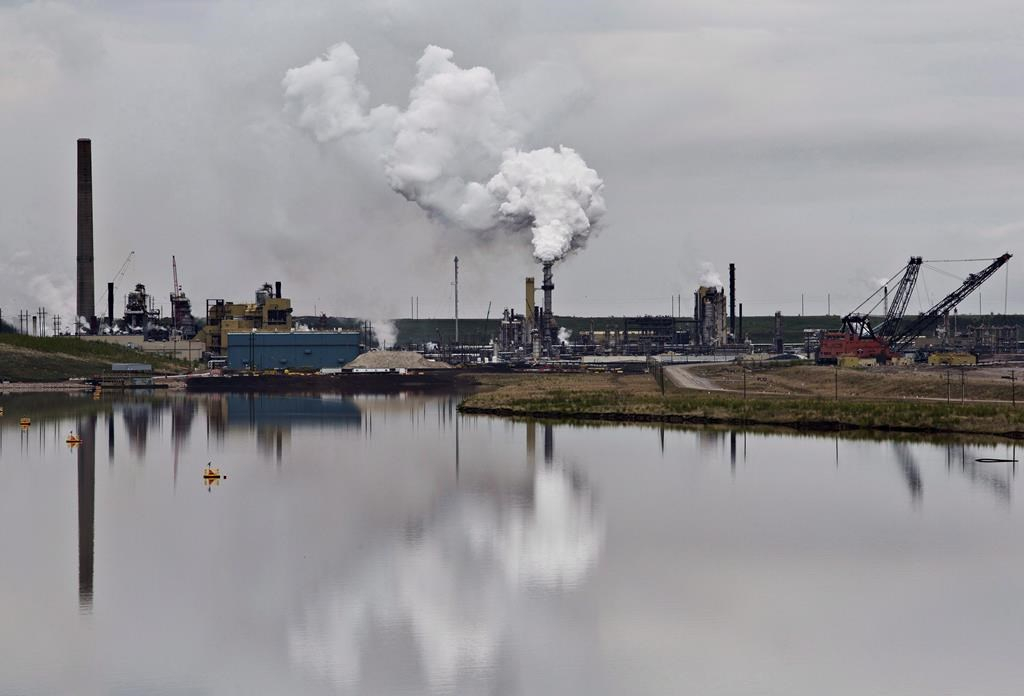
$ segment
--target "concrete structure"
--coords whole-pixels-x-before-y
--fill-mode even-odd
[[[524,337],[528,340],[530,340],[534,327],[534,319],[536,311],[535,294],[535,277],[525,277],[525,296],[524,319]]]
[[[278,369],[301,370],[315,370],[340,367],[348,363],[359,355],[361,334],[357,331],[339,332],[250,332],[228,332],[226,343],[227,367],[233,370],[267,370]]]
[[[274,288],[268,282],[258,288],[255,294],[255,302],[250,304],[226,302],[222,299],[207,299],[207,323],[197,337],[205,343],[208,352],[218,355],[226,354],[229,333],[248,332],[255,330],[263,332],[290,332],[293,328],[291,300],[281,297],[281,287],[279,281]]]
[[[694,334],[696,344],[702,347],[718,347],[726,344],[727,334],[727,323],[726,298],[722,288],[701,286],[695,291],[694,313],[695,329]]]
[[[738,341],[736,322],[736,294],[735,271],[735,264],[730,262],[729,267],[729,331],[732,341]]]
[[[91,168],[91,143],[89,139],[82,138],[77,141],[77,245],[76,318],[76,327],[81,316],[90,324],[85,330],[95,332],[94,254],[93,225],[92,173]]]

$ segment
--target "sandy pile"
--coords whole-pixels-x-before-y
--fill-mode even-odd
[[[415,369],[451,369],[451,366],[443,362],[428,360],[418,353],[410,351],[372,351],[362,354],[345,366],[347,368],[385,368],[394,369],[398,368]]]

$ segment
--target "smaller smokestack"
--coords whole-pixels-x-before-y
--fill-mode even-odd
[[[737,337],[737,341],[744,342],[743,329],[743,304],[739,302],[739,321],[738,323],[739,333]]]
[[[107,287],[108,320],[107,321],[109,327],[112,328],[114,319],[113,315],[114,311],[114,282],[108,282]]]
[[[730,319],[730,332],[733,336],[735,342],[736,332],[736,306],[735,299],[736,295],[735,276],[735,263],[729,263],[729,297]]]
[[[275,281],[275,296],[278,300],[282,298],[282,285],[281,281]]]

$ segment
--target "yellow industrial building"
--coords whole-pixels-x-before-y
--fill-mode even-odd
[[[936,352],[928,356],[928,364],[933,365],[968,366],[977,364],[977,356],[971,353],[957,352]]]
[[[281,283],[277,282],[273,287],[267,282],[255,291],[255,303],[242,303],[228,302],[222,299],[207,299],[207,311],[206,324],[196,338],[204,342],[208,353],[222,355],[226,353],[229,333],[249,332],[254,330],[265,332],[290,332],[293,328],[291,299],[281,297]]]

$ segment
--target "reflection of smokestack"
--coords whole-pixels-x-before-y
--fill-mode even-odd
[[[544,460],[546,464],[552,464],[554,456],[553,431],[553,426],[547,423],[544,427]]]
[[[107,322],[108,326],[112,328],[114,319],[113,315],[114,309],[114,283],[109,281],[107,285],[108,311],[108,318]]]
[[[91,140],[80,138],[77,142],[77,290],[76,307],[77,317],[84,317],[91,322],[95,316],[94,275],[92,178],[91,163]]]
[[[78,446],[78,556],[79,578],[79,607],[81,611],[91,611],[93,596],[95,474],[95,440],[97,415],[93,415],[78,420],[78,434],[82,441]]]
[[[535,464],[536,434],[536,421],[530,420],[526,425],[527,464],[532,468]]]
[[[543,327],[545,335],[545,344],[549,346],[554,336],[555,328],[555,321],[552,312],[552,291],[554,288],[552,277],[552,268],[553,262],[549,261],[543,263],[543,283],[542,288],[543,292],[544,312],[545,319],[547,326]]]
[[[735,300],[736,296],[735,277],[735,263],[729,263],[729,292],[730,332],[733,336],[735,341],[736,333],[736,304]]]

